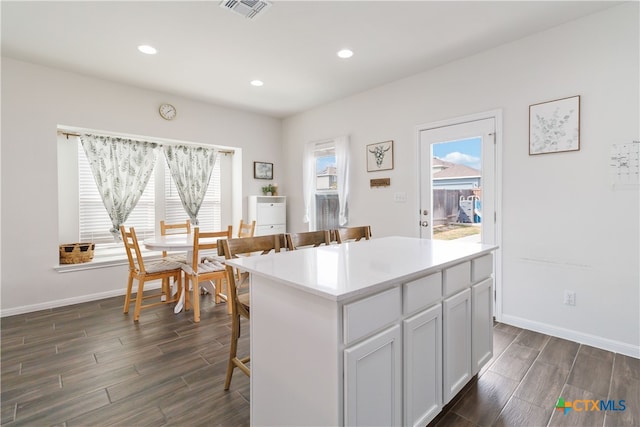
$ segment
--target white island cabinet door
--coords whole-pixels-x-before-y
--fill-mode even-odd
[[[472,375],[476,375],[480,370],[493,356],[493,312],[492,308],[493,294],[493,278],[488,278],[477,284],[472,286]]]
[[[441,411],[442,403],[442,308],[440,303],[428,309],[423,311],[408,319],[404,320],[404,384],[405,426],[425,426]]]
[[[464,386],[471,378],[471,289],[467,289],[444,300],[443,305],[443,382],[444,404],[448,403]]]
[[[402,422],[402,411],[401,407],[402,397],[402,369],[401,330],[400,325],[394,325],[388,329],[360,343],[344,350],[345,388],[345,425],[354,426],[400,426]]]

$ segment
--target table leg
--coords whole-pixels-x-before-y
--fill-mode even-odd
[[[181,312],[183,310],[185,301],[185,295],[186,291],[183,291],[181,294],[179,299],[174,308],[174,313],[177,314]]]
[[[177,314],[181,312],[185,307],[185,296],[188,290],[187,285],[189,281],[185,273],[184,287],[183,291],[180,296],[179,300],[176,304],[174,308],[174,313]],[[191,264],[193,256],[193,250],[188,250],[186,256],[186,260],[187,264]]]

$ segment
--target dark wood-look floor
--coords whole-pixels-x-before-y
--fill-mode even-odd
[[[495,324],[494,329],[494,356],[474,380],[448,405],[443,414],[431,423],[429,427],[520,426],[526,427],[545,426],[640,426],[640,360],[504,324]],[[570,402],[577,400],[626,400],[626,411],[569,411],[566,415],[555,408],[559,397]]]
[[[201,323],[193,323],[192,311],[175,315],[169,306],[159,306],[142,311],[139,323],[133,324],[133,307],[128,315],[121,313],[124,296],[1,319],[1,424],[9,426],[79,426],[164,426],[242,426],[249,425],[249,378],[236,369],[230,391],[223,390],[228,358],[231,324],[225,305],[214,305],[209,294],[201,297]],[[249,323],[243,325],[239,353],[248,351]]]
[[[215,306],[206,294],[201,301],[201,322],[194,325],[190,312],[176,315],[166,306],[143,310],[139,324],[133,324],[132,314],[122,315],[123,297],[113,298],[1,319],[1,425],[8,426],[103,426],[110,425],[133,426],[249,426],[249,379],[236,369],[230,391],[222,391],[229,347],[230,321],[224,305]],[[635,359],[498,323],[494,329],[494,358],[432,425],[443,426],[560,426],[566,425],[640,426],[640,361]],[[625,399],[628,410],[619,413],[570,411],[567,415],[553,409],[559,395],[567,401],[578,399]],[[244,323],[240,351],[248,351],[248,324]]]

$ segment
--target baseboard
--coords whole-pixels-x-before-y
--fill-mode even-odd
[[[635,346],[630,344],[572,330],[544,323],[533,321],[510,315],[502,314],[500,322],[525,329],[568,340],[588,345],[609,351],[640,359],[640,346]]]
[[[93,301],[119,296],[124,296],[126,292],[126,289],[119,289],[99,293],[80,296],[52,301],[36,304],[0,310],[0,317],[5,317],[22,314],[45,310]],[[158,289],[160,288],[160,284],[154,284],[150,285],[145,285],[145,290]]]

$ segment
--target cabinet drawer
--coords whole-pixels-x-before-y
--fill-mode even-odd
[[[346,304],[343,309],[344,325],[344,343],[348,344],[382,328],[387,325],[398,320],[401,314],[401,303],[400,288],[396,287],[380,293],[349,304]]]
[[[428,307],[441,299],[442,295],[442,273],[440,272],[424,277],[415,280],[404,284],[403,303],[404,314],[409,314],[421,309]]]
[[[475,283],[483,279],[491,277],[493,270],[493,254],[488,254],[471,261],[472,265],[472,282]]]
[[[258,225],[263,224],[279,224],[284,222],[286,217],[286,207],[285,203],[259,203],[257,206],[257,216],[256,220]]]
[[[449,296],[470,286],[471,274],[471,263],[467,261],[444,270],[443,281],[443,291],[445,296]]]
[[[273,224],[271,225],[266,225],[256,226],[255,232],[255,236],[258,236],[285,233],[286,231],[286,224]]]

